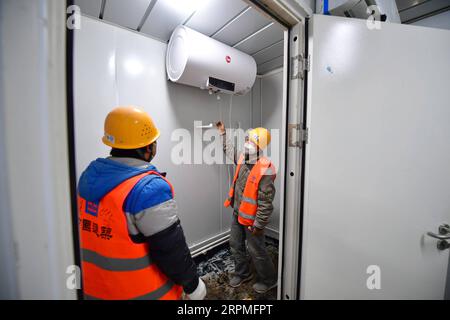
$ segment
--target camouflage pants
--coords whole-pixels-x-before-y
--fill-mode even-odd
[[[265,284],[269,286],[274,284],[277,280],[277,273],[274,265],[267,251],[265,241],[265,237],[264,233],[258,236],[252,235],[249,230],[238,222],[236,214],[234,214],[231,227],[230,242],[231,251],[235,265],[235,275],[245,279],[251,274],[249,260],[247,253],[247,249],[254,265],[257,277],[257,281]]]

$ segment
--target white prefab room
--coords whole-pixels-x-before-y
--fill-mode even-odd
[[[102,143],[104,117],[116,106],[137,106],[149,113],[161,131],[156,156],[152,162],[173,184],[180,219],[189,249],[208,288],[208,299],[425,298],[443,298],[447,289],[448,243],[437,231],[447,233],[449,216],[448,184],[450,173],[447,165],[450,153],[447,141],[450,131],[446,119],[450,118],[448,82],[450,41],[448,31],[401,24],[398,10],[388,1],[377,1],[379,11],[368,11],[371,1],[347,1],[342,5],[324,10],[327,1],[316,1],[318,14],[312,15],[313,1],[273,1],[223,0],[196,1],[192,0],[86,1],[78,0],[82,15],[74,34],[73,49],[74,128],[76,180],[93,159],[109,156],[110,149]],[[264,153],[276,167],[275,194],[270,222],[265,229],[267,251],[277,270],[277,283],[262,295],[254,292],[254,279],[237,289],[228,285],[235,266],[229,247],[233,211],[225,205],[237,166],[225,158],[221,138],[215,126],[219,120],[225,125],[227,137],[240,152],[250,129],[263,127],[271,131],[272,141]],[[382,284],[372,281],[376,272],[383,272]],[[415,280],[414,290],[408,289],[411,284],[406,278]],[[408,268],[408,278],[400,271]]]
[[[96,158],[109,156],[110,149],[101,142],[105,116],[116,106],[138,106],[149,113],[161,131],[157,155],[152,162],[160,171],[167,172],[167,177],[174,187],[179,217],[192,255],[204,270],[200,272],[204,278],[215,277],[232,270],[231,258],[226,250],[230,229],[232,210],[224,207],[236,166],[231,162],[223,163],[222,143],[214,125],[219,119],[223,122],[238,151],[242,149],[246,133],[250,128],[263,127],[270,129],[272,141],[265,153],[277,168],[276,189],[272,216],[266,230],[266,237],[273,249],[271,253],[274,264],[278,264],[278,243],[280,236],[280,217],[283,211],[284,158],[286,110],[286,78],[285,57],[287,28],[262,11],[241,0],[220,0],[196,1],[151,0],[133,1],[133,6],[126,1],[107,1],[105,7],[99,1],[76,1],[82,10],[81,28],[75,31],[74,46],[74,113],[77,180],[85,168]],[[199,79],[185,81],[188,85],[169,80],[168,73],[179,73],[195,64],[201,64]],[[221,73],[214,68],[234,64],[227,79],[236,86],[231,92],[219,84],[209,83],[208,76],[220,78]],[[247,298],[252,291],[250,287],[210,298]],[[193,53],[192,47],[198,47],[199,57],[190,57],[187,67],[184,55]],[[191,47],[191,52],[178,52],[185,42]],[[169,58],[168,47],[175,51],[173,59]],[[277,298],[277,289],[270,292],[270,298]],[[212,158],[204,155],[215,148]],[[213,264],[220,259],[220,267]],[[213,265],[205,264],[209,259]],[[225,285],[217,289],[226,290]]]
[[[0,0],[0,257],[0,299],[260,300],[357,299],[450,299],[450,14],[449,0]]]

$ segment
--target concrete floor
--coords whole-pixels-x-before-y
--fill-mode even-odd
[[[255,281],[255,278],[251,281],[242,285],[238,288],[233,288],[228,285],[229,278],[234,271],[234,265],[228,245],[222,248],[218,249],[213,252],[208,254],[208,256],[203,256],[196,259],[198,266],[198,270],[199,274],[206,284],[208,291],[206,298],[208,300],[275,300],[277,297],[277,287],[264,294],[259,294],[254,291],[252,287]],[[267,238],[267,249],[276,267],[278,263],[278,241]],[[251,265],[252,270],[255,269]]]

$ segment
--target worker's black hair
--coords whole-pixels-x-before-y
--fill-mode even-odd
[[[146,161],[144,157],[144,156],[147,151],[147,146],[144,147],[135,149],[122,149],[112,148],[110,152],[110,155],[114,157],[127,158],[133,158]],[[151,153],[152,148],[150,144],[150,151]]]

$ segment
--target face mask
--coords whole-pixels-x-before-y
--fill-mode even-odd
[[[157,145],[156,140],[151,146],[150,150],[151,152],[150,158],[148,162],[152,162],[150,161],[156,156],[157,150]]]
[[[157,145],[155,141],[150,147],[149,151],[150,155],[148,159],[146,158],[146,154],[140,150],[138,150],[138,152],[142,159],[143,160],[147,162],[151,162],[154,157],[155,157],[157,149]]]
[[[255,145],[249,142],[246,142],[244,145],[245,153],[249,154],[250,155],[255,155],[257,153],[257,149]]]

